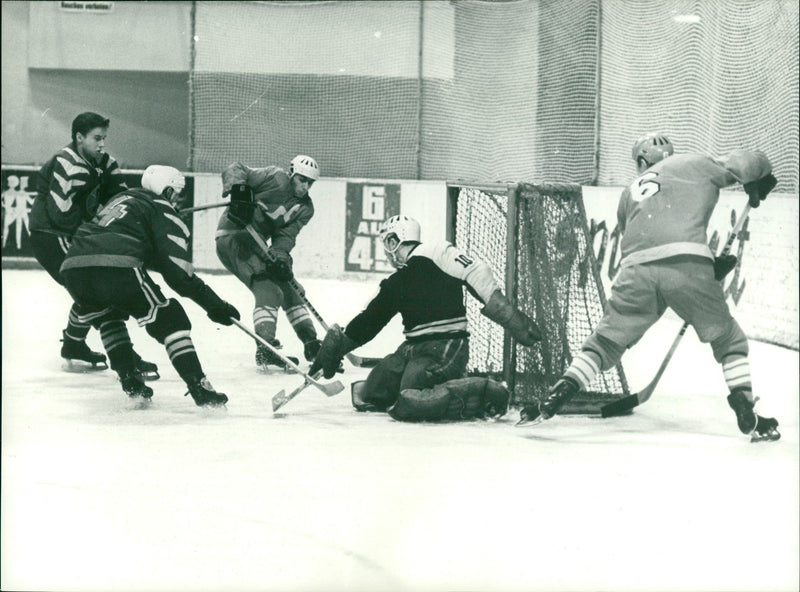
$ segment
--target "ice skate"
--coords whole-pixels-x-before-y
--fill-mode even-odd
[[[191,380],[187,385],[189,390],[186,394],[190,394],[195,402],[199,406],[222,406],[228,401],[228,397],[223,393],[215,391],[213,387],[205,376]]]
[[[756,398],[751,402],[747,395],[750,391],[745,388],[733,390],[727,398],[729,404],[736,414],[738,427],[742,433],[751,436],[751,442],[772,441],[780,439],[777,420],[773,418],[767,418],[757,415],[754,410],[754,406],[758,399]]]
[[[520,413],[520,419],[516,426],[535,425],[551,418],[579,391],[579,385],[571,378],[567,377],[563,377],[551,388],[547,396],[536,404],[523,407]]]
[[[315,339],[308,341],[304,343],[304,356],[307,362],[313,362],[317,355],[321,346],[321,341],[315,338]]]
[[[61,355],[66,361],[67,368],[72,371],[87,371],[104,370],[108,368],[105,354],[92,351],[88,346],[84,340],[76,340],[71,338],[63,331]]]
[[[136,370],[134,370],[120,377],[121,384],[123,389],[128,396],[132,398],[140,398],[149,402],[153,394],[153,390],[145,384]]]
[[[138,354],[135,354],[138,359],[135,367],[141,378],[146,381],[151,381],[158,380],[160,376],[157,365],[154,363],[143,360]]]
[[[255,358],[256,365],[262,372],[269,372],[273,367],[289,373],[295,371],[278,355],[266,346],[258,342]],[[281,349],[283,345],[276,339],[269,342],[276,349]],[[287,356],[286,358],[296,365],[299,364],[299,359],[295,357]]]

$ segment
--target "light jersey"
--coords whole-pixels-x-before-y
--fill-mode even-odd
[[[60,270],[89,267],[147,268],[159,272],[171,288],[181,295],[195,300],[206,285],[194,274],[189,253],[190,233],[188,228],[168,201],[145,189],[138,188],[126,191],[113,198],[92,220],[81,225],[75,234]]]
[[[764,153],[736,150],[725,157],[717,159],[699,154],[673,155],[650,167],[630,184],[621,194],[617,213],[619,228],[624,234],[621,244],[621,267],[682,255],[694,255],[714,259],[708,247],[707,228],[712,213],[718,201],[720,189],[738,183],[746,184],[771,173],[771,165]]]
[[[314,207],[309,197],[297,198],[292,192],[291,183],[288,173],[279,167],[269,167],[252,169],[240,163],[231,164],[222,174],[223,186],[223,195],[227,195],[234,184],[245,184],[252,189],[257,206],[253,215],[252,225],[263,238],[271,240],[271,246],[289,253],[295,245],[297,236],[302,228],[310,221],[314,213]],[[234,234],[242,230],[242,226],[229,218],[227,207],[217,227],[216,237]]]
[[[361,313],[350,322],[345,331],[348,336],[361,345],[374,338],[380,331],[397,313],[401,314],[406,338],[411,341],[468,334],[463,291],[463,286],[485,304],[494,292],[499,289],[491,270],[484,262],[473,260],[460,250],[447,242],[421,243],[410,254],[406,265],[381,282],[379,292]]]
[[[106,203],[108,199],[127,188],[116,160],[105,152],[97,164],[90,164],[80,156],[73,143],[54,155],[39,171],[36,180],[37,195],[31,210],[30,219],[30,230],[72,236],[81,223],[91,218],[96,212],[98,205]]]

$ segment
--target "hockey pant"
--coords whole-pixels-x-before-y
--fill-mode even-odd
[[[256,299],[253,313],[254,329],[259,336],[269,341],[274,341],[276,332],[279,307],[283,308],[292,327],[301,342],[305,344],[317,338],[315,327],[301,297],[288,283],[274,279],[257,251],[259,248],[245,231],[243,235],[235,234],[221,236],[216,239],[216,250],[219,258],[223,265],[250,289]]]
[[[190,336],[191,323],[182,306],[176,299],[165,297],[158,286],[143,268],[91,267],[64,270],[63,275],[67,288],[84,313],[83,318],[100,329],[112,369],[122,376],[133,370],[136,362],[130,341],[122,339],[120,326],[124,329],[121,319],[133,316],[148,333],[166,348],[171,363],[178,373],[187,382],[205,376]]]
[[[428,391],[434,387],[447,381],[464,377],[469,356],[468,337],[455,337],[412,342],[406,341],[393,353],[385,357],[370,373],[361,387],[354,390],[353,405],[358,410],[387,411],[407,392],[416,391]],[[404,420],[414,420],[412,412],[403,417]]]
[[[69,238],[65,236],[41,231],[32,231],[30,237],[30,242],[36,259],[54,280],[64,287],[65,284],[60,269],[70,245]],[[83,311],[80,303],[74,302],[69,313],[67,326],[64,331],[66,337],[78,341],[84,341],[92,324],[85,321],[86,311]],[[127,317],[118,319],[121,323],[121,330],[118,325],[114,330],[118,333],[118,337],[130,343],[130,338],[124,323]],[[104,336],[101,331],[101,339],[105,342],[109,336]]]

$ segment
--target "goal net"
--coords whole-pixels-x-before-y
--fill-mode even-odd
[[[580,186],[575,184],[522,184],[512,185],[469,185],[449,184],[449,197],[452,216],[452,239],[460,248],[489,264],[496,279],[519,309],[534,318],[543,333],[543,340],[531,348],[514,346],[503,330],[480,314],[481,304],[474,298],[467,298],[467,313],[470,330],[470,373],[505,379],[513,391],[512,403],[519,405],[542,399],[567,368],[603,315],[605,296],[590,241]],[[622,365],[618,365],[598,375],[585,393],[581,393],[566,406],[563,413],[596,413],[602,405],[630,394]]]

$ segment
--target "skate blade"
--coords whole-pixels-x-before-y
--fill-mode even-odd
[[[776,441],[780,439],[781,435],[777,430],[771,430],[765,434],[752,433],[751,438],[751,443],[765,442],[770,441]]]
[[[537,425],[543,422],[545,419],[542,415],[537,415],[536,417],[530,418],[521,418],[515,425],[515,427],[524,427]]]
[[[104,371],[108,369],[108,365],[104,363],[93,364],[89,362],[74,360],[65,360],[62,364],[62,370],[69,373],[88,373]]]
[[[144,373],[139,373],[139,375],[145,382],[154,381],[160,379],[160,374],[157,372],[142,372]]]

